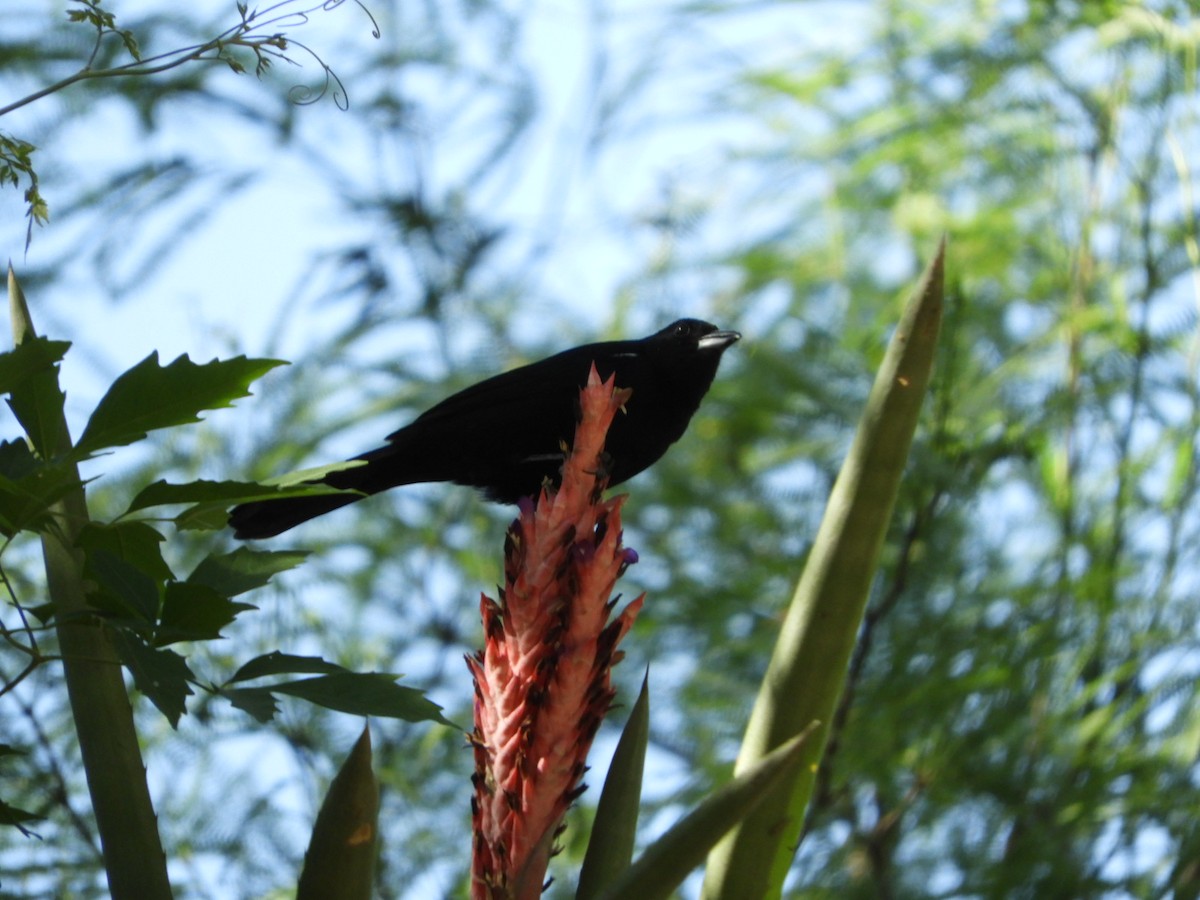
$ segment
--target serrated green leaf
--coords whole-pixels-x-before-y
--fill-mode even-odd
[[[292,655],[276,651],[255,658],[243,665],[226,684],[231,684],[277,674],[325,674],[347,672],[345,668],[316,657]]]
[[[121,30],[118,32],[128,53],[136,60],[140,61],[141,57],[139,45],[133,33],[128,30]]]
[[[87,553],[104,550],[114,554],[137,568],[153,580],[163,582],[171,579],[175,576],[163,558],[160,546],[164,539],[163,535],[151,526],[143,522],[131,521],[122,521],[109,524],[91,522],[80,531],[76,544]]]
[[[155,506],[209,502],[227,504],[236,503],[260,497],[264,492],[264,487],[254,482],[200,480],[179,484],[159,480],[142,489],[130,503],[127,513]]]
[[[358,715],[397,718],[407,721],[433,721],[447,725],[452,724],[441,715],[440,707],[429,700],[418,690],[397,685],[395,674],[340,672],[339,673],[264,686],[269,690],[303,699],[329,709]]]
[[[305,497],[347,493],[363,496],[359,491],[345,491],[319,482],[328,474],[366,465],[364,460],[349,460],[288,473],[262,482],[195,482],[208,488],[175,485],[159,482],[146,488],[134,501],[129,510],[152,505],[179,502],[197,503],[174,518],[176,526],[181,529],[195,529],[218,530],[228,526],[228,507],[233,504],[293,497]]]
[[[50,507],[68,493],[78,488],[81,483],[73,466],[59,463],[47,463],[37,459],[23,442],[6,442],[0,445],[0,533],[10,537],[23,529],[40,530],[50,521]]]
[[[329,474],[367,466],[367,461],[360,459],[351,459],[298,470],[268,479],[262,482],[263,492],[249,499],[270,499],[285,496],[315,496],[328,494],[347,493],[361,494],[362,492],[349,489],[339,489],[319,482]]]
[[[195,364],[184,354],[166,366],[160,366],[156,351],[116,379],[91,416],[82,436],[72,452],[72,459],[80,460],[106,448],[123,446],[141,439],[152,430],[200,421],[199,412],[231,405],[233,401],[249,394],[248,387],[252,381],[284,362],[240,357],[230,360],[214,360],[206,364]]]
[[[277,700],[269,690],[262,688],[226,688],[221,690],[221,694],[229,700],[232,706],[247,713],[261,723],[265,724],[271,721],[278,712],[279,708]]]
[[[39,337],[28,337],[12,351],[2,355],[7,357],[7,380],[4,390],[9,396],[8,405],[25,431],[34,449],[44,458],[52,456],[59,445],[63,427],[63,412],[65,397],[58,383],[58,365],[70,343],[52,341]]]
[[[232,622],[239,613],[256,608],[248,604],[234,602],[220,592],[204,584],[171,581],[167,584],[164,593],[161,619],[156,633],[155,646],[161,647],[179,641],[211,640],[221,638],[220,630]]]
[[[448,725],[453,725],[441,716],[439,707],[424,697],[420,691],[394,684],[399,675],[379,673],[355,673],[317,657],[297,656],[276,652],[255,658],[240,668],[221,690],[233,703],[235,695],[243,698],[234,704],[256,713],[242,704],[259,704],[262,698],[242,696],[237,692],[262,691],[293,696],[333,710],[360,715],[369,715],[403,719],[407,721],[434,721]],[[285,673],[319,673],[318,677],[275,683],[249,689],[230,689],[230,685],[266,676]]]
[[[22,440],[0,442],[0,477],[10,481],[17,481],[31,474],[44,464],[35,457],[30,450],[28,444]]]
[[[378,837],[379,787],[372,770],[370,732],[365,728],[330,786],[315,823],[298,886],[297,900],[323,900],[332,896],[349,900],[369,900],[373,893]]]
[[[649,709],[648,678],[644,677],[641,689],[614,753],[598,804],[590,838],[580,874],[576,900],[589,900],[600,895],[604,888],[629,867],[633,854],[641,796],[645,756],[649,738]]]
[[[196,504],[174,517],[173,521],[180,530],[218,530],[227,527],[228,509],[231,504],[288,496],[305,496],[338,493],[336,489],[321,485],[308,485],[283,488],[266,486],[253,482],[201,480],[182,484],[174,484],[159,480],[146,487],[136,495],[125,512],[129,513],[156,506],[183,504]]]
[[[179,486],[160,481],[147,487],[134,499],[129,511],[156,505],[192,502],[196,503],[174,518],[175,526],[181,530],[220,530],[228,526],[228,509],[231,504],[289,497],[318,496],[345,492],[327,485],[311,483],[308,479],[321,477],[325,473],[363,465],[363,461],[350,461],[285,475],[264,483],[226,481],[222,482],[196,482]]]
[[[178,726],[179,719],[186,711],[185,698],[193,693],[188,681],[195,679],[184,658],[170,650],[152,648],[133,633],[120,629],[112,629],[113,640],[122,662],[132,675],[137,689],[151,701],[169,721],[173,728]]]
[[[267,584],[272,576],[300,565],[310,554],[302,551],[258,551],[245,548],[239,548],[231,553],[210,555],[203,560],[187,578],[187,582],[209,586],[229,598]]]
[[[227,504],[200,504],[190,507],[178,515],[172,520],[178,530],[183,531],[191,530],[218,531],[228,527],[228,513]]]
[[[141,626],[152,627],[157,620],[161,596],[158,583],[139,568],[106,549],[98,549],[86,554],[84,570],[85,574],[97,587],[87,595],[90,601],[95,608],[122,618],[127,618]]]
[[[0,394],[9,394],[28,378],[54,368],[64,357],[71,344],[67,341],[56,341],[41,337],[29,337],[12,350],[0,353]]]

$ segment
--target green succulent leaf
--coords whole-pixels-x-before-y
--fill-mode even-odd
[[[313,829],[297,891],[297,900],[322,900],[329,897],[338,897],[347,900],[368,900],[373,896],[375,863],[377,855],[379,799],[379,786],[372,769],[372,757],[369,731],[365,728],[329,788]]]
[[[604,888],[628,868],[632,859],[642,790],[644,763],[650,732],[648,676],[643,679],[642,686],[614,753],[598,804],[591,835],[581,870],[576,900],[589,900],[600,895]]]

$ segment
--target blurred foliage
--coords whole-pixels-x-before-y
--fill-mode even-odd
[[[381,40],[356,23],[320,47],[350,93],[350,113],[288,104],[291,70],[238,79],[224,66],[189,68],[119,84],[77,84],[12,133],[40,148],[33,158],[56,218],[24,283],[30,297],[63,282],[124,298],[173,258],[234,193],[251,189],[287,160],[300,190],[327,191],[346,230],[301,272],[269,273],[280,311],[266,356],[300,344],[304,355],[239,410],[91,488],[94,505],[116,509],[161,476],[262,477],[362,449],[432,402],[485,374],[591,338],[640,333],[686,310],[744,332],[689,433],[653,471],[629,484],[626,542],[642,554],[624,589],[651,598],[627,644],[623,696],[631,702],[644,664],[651,663],[653,791],[641,821],[650,829],[725,778],[777,626],[906,288],[943,231],[950,235],[943,354],[790,887],[793,897],[1200,897],[1197,698],[1197,365],[1197,11],[1195,3],[867,0],[837,4],[655,4],[629,24],[621,7],[588,6],[588,67],[578,113],[542,148],[553,74],[528,38],[547,8],[485,3],[408,4],[372,2]],[[200,654],[214,679],[266,649],[318,654],[351,668],[404,672],[465,723],[471,695],[462,656],[475,645],[478,593],[496,581],[506,513],[459,489],[418,487],[362,504],[277,543],[315,550],[310,562]],[[260,896],[293,883],[322,787],[360,724],[295,702],[269,727],[196,697],[177,732],[140,707],[152,781],[176,880],[193,896]],[[37,842],[0,830],[2,889],[15,896],[100,896],[98,859],[58,680],[45,667],[0,701],[1,731],[23,754],[0,757],[7,802],[42,815]],[[470,754],[453,730],[391,721],[372,735],[382,791],[380,897],[430,896],[463,886]],[[570,235],[569,188],[589,198],[589,214],[628,256],[609,309],[581,316],[578,287],[547,276]],[[0,58],[12,83],[49,84],[89,51],[76,34],[26,15],[0,18]],[[145,145],[64,178],[69,141],[107,114]],[[213,20],[173,11],[126,15],[112,7],[147,55],[154,40],[202,41]],[[686,146],[637,205],[609,200],[653,137]],[[727,51],[754,26],[804,38],[793,55]],[[536,175],[551,202],[530,221],[504,202],[514,184]],[[37,595],[38,561],[11,547],[8,572],[18,595]],[[554,897],[566,893],[591,792],[573,817]],[[46,311],[48,336],[86,344],[65,301]],[[262,159],[211,149],[201,135],[234,130]],[[193,563],[213,548],[183,533],[167,552]],[[722,126],[697,144],[689,127],[709,120]]]

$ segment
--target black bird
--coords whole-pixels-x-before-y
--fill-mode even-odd
[[[611,426],[605,445],[610,485],[620,484],[655,463],[683,433],[714,378],[723,352],[741,336],[696,319],[681,319],[647,338],[583,345],[480,382],[442,401],[387,438],[387,445],[353,458],[367,464],[329,474],[318,482],[368,495],[410,483],[449,482],[480,488],[488,499],[509,504],[539,491],[545,479],[557,481],[563,459],[562,446],[572,439],[577,420],[579,393],[594,362],[602,379],[616,372],[616,387],[632,389],[632,395]],[[324,513],[359,500],[362,496],[350,493],[254,501],[233,508],[229,521],[239,539],[268,538]]]

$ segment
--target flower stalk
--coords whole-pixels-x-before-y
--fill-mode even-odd
[[[602,383],[594,367],[581,394],[581,416],[557,492],[543,489],[535,504],[524,502],[505,539],[505,584],[496,600],[480,598],[486,646],[467,660],[475,681],[474,775],[472,889],[473,900],[530,900],[541,895],[546,869],[568,808],[586,787],[582,783],[591,742],[612,703],[611,668],[622,657],[616,647],[632,625],[645,596],[640,596],[609,621],[617,599],[609,600],[617,578],[638,557],[622,545],[620,512],[625,496],[600,499],[607,482],[603,452],[606,431],[632,392],[615,388],[613,377]]]

